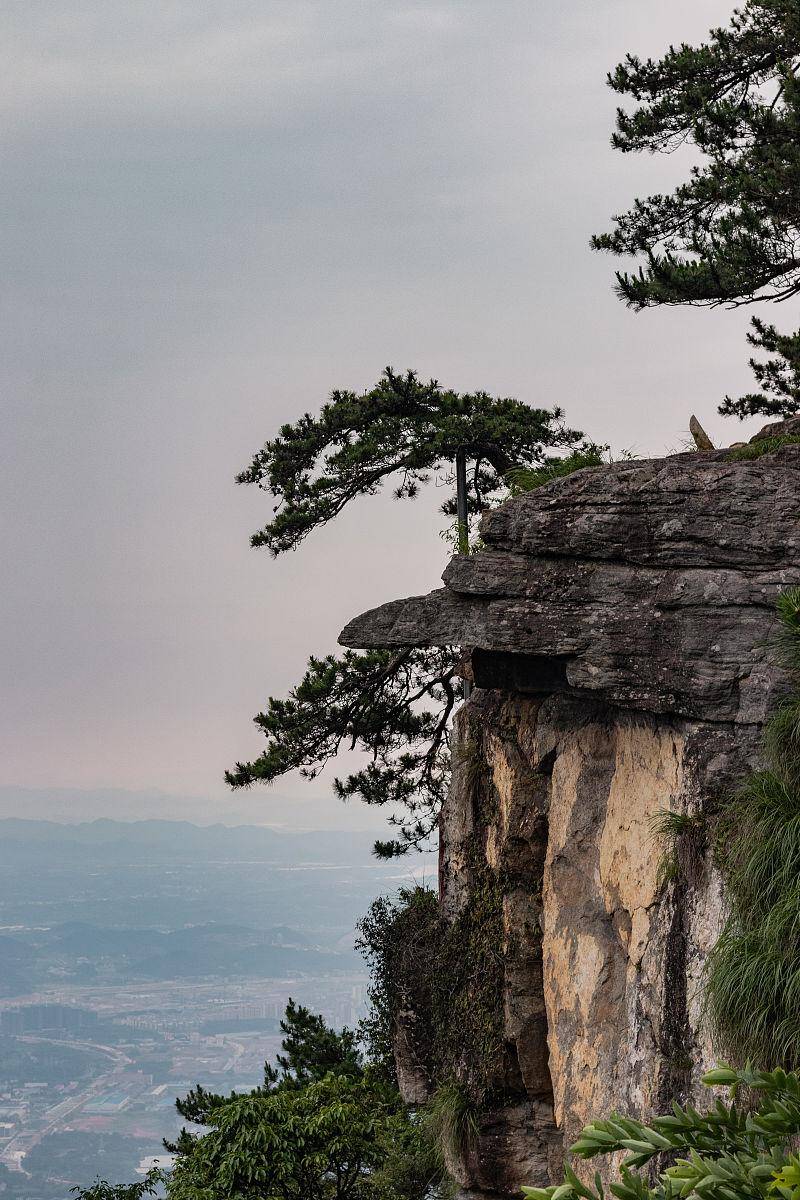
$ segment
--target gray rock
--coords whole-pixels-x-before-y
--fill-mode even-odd
[[[485,515],[481,528],[487,551],[453,559],[444,573],[445,588],[425,596],[390,602],[351,621],[339,638],[344,645],[362,647],[466,645],[487,653],[528,656],[529,686],[521,685],[526,663],[518,663],[516,688],[533,692],[552,689],[551,671],[537,687],[537,672],[545,660],[559,660],[563,691],[588,694],[643,711],[746,723],[762,722],[781,680],[766,666],[776,597],[783,587],[800,583],[800,446],[789,446],[755,460],[730,463],[715,455],[694,455],[583,470],[505,504]],[[483,683],[479,661],[472,659],[476,684]]]

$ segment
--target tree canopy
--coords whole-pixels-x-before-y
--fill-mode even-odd
[[[79,1200],[138,1200],[164,1185],[168,1200],[311,1200],[434,1200],[443,1182],[443,1165],[425,1125],[405,1109],[396,1086],[362,1057],[354,1030],[332,1030],[321,1016],[290,1000],[282,1023],[283,1049],[276,1068],[266,1063],[264,1086],[246,1094],[216,1095],[197,1087],[176,1105],[180,1114],[201,1128],[199,1134],[183,1131],[177,1143],[167,1147],[177,1156],[170,1172],[155,1171],[139,1184],[115,1186],[98,1182],[86,1191],[75,1190]]]
[[[265,445],[237,480],[267,489],[277,500],[274,518],[250,539],[254,546],[267,546],[275,556],[297,547],[309,533],[333,519],[352,499],[377,492],[390,477],[396,476],[395,498],[411,498],[439,471],[452,478],[453,459],[460,452],[469,461],[468,514],[480,513],[504,493],[540,485],[556,473],[598,463],[603,448],[582,440],[582,434],[565,426],[561,409],[534,408],[512,398],[494,398],[484,392],[460,394],[420,380],[412,370],[401,376],[387,367],[377,384],[366,392],[335,391],[316,418],[306,414]],[[376,853],[387,858],[424,845],[434,830],[449,778],[449,719],[458,699],[457,649],[409,649],[396,653],[377,651],[310,657],[305,675],[285,699],[268,698],[266,708],[253,719],[268,741],[266,748],[254,761],[237,763],[224,777],[233,789],[273,781],[293,769],[312,779],[343,749],[357,749],[369,755],[366,766],[333,783],[336,795],[390,808],[389,823],[399,831],[395,838],[376,842]],[[456,515],[455,495],[451,493],[441,507],[446,515]],[[570,450],[563,457],[551,451]]]
[[[168,1185],[169,1200],[215,1200],[234,1196],[243,1200],[261,1200],[266,1196],[292,1200],[305,1200],[309,1197],[329,1197],[333,1200],[346,1200],[369,1195],[370,1175],[380,1166],[385,1150],[381,1135],[389,1117],[397,1111],[398,1099],[386,1090],[384,1096],[368,1080],[330,1074],[299,1089],[285,1089],[232,1098],[213,1108],[207,1118],[207,1132],[178,1157]]]
[[[75,1188],[70,1189],[71,1194],[75,1196],[77,1200],[142,1200],[146,1197],[158,1195],[162,1184],[166,1178],[164,1172],[157,1168],[153,1168],[148,1173],[145,1178],[136,1183],[128,1185],[112,1185],[105,1181],[98,1180],[87,1189]]]
[[[265,1062],[263,1087],[253,1094],[266,1095],[278,1090],[298,1090],[313,1082],[318,1082],[330,1073],[348,1077],[357,1077],[363,1072],[363,1061],[355,1032],[346,1028],[340,1031],[331,1030],[321,1015],[312,1012],[289,997],[284,1017],[280,1021],[283,1054],[277,1055],[277,1066]],[[232,1098],[208,1091],[201,1086],[196,1086],[176,1102],[177,1111],[186,1120],[196,1125],[207,1124],[215,1108],[225,1104]],[[174,1153],[191,1144],[193,1139],[185,1130],[176,1144],[165,1143],[166,1149]]]
[[[593,238],[595,248],[640,260],[638,270],[617,272],[618,294],[636,310],[659,305],[743,305],[761,301],[785,301],[800,293],[800,82],[800,10],[795,0],[747,0],[725,27],[712,29],[705,44],[672,46],[660,60],[629,55],[607,78],[614,91],[634,101],[630,110],[619,108],[612,145],[624,153],[643,151],[669,153],[690,142],[702,157],[672,193],[651,195],[614,218],[614,229]],[[780,334],[776,327],[756,317],[748,340],[773,357],[751,362],[760,391],[724,401],[719,411],[743,417],[757,413],[785,417],[800,410],[800,334]]]
[[[343,749],[360,749],[370,755],[365,766],[345,777],[334,779],[334,791],[342,800],[354,797],[366,803],[393,809],[388,822],[399,830],[398,838],[376,843],[376,853],[387,858],[423,845],[433,830],[449,778],[449,718],[457,702],[456,655],[453,649],[354,652],[310,659],[306,674],[287,699],[268,698],[267,709],[253,719],[267,737],[267,749],[251,763],[240,763],[226,774],[226,781],[235,788],[273,781],[294,768],[311,780]]]
[[[376,493],[390,476],[399,476],[394,492],[395,498],[413,498],[435,471],[451,470],[457,451],[465,452],[472,466],[470,508],[480,512],[504,485],[505,474],[513,467],[533,466],[544,461],[546,448],[573,447],[583,435],[564,426],[562,410],[532,407],[516,399],[493,397],[482,391],[461,394],[441,388],[437,381],[422,383],[412,370],[400,375],[388,367],[374,387],[360,394],[336,389],[316,417],[306,412],[295,424],[284,424],[276,438],[267,442],[236,481],[258,485],[277,499],[273,519],[251,537],[252,546],[267,546],[274,555],[296,548],[311,531],[333,519],[352,499]],[[455,513],[455,498],[451,495],[442,507],[447,514]]]

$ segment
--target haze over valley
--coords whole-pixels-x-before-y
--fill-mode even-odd
[[[11,818],[0,821],[0,1182],[5,1200],[63,1200],[65,1182],[86,1184],[96,1171],[108,1178],[135,1178],[182,1127],[173,1102],[197,1083],[221,1093],[255,1087],[280,1046],[279,1019],[290,996],[324,1014],[336,1026],[356,1024],[365,1011],[366,969],[354,946],[354,927],[375,896],[435,875],[432,858],[386,863],[373,858],[371,832],[291,832],[256,826],[198,826],[188,822],[100,820],[73,824]]]

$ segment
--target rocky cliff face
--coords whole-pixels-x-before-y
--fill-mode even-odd
[[[476,691],[457,717],[453,785],[442,819],[441,907],[452,921],[469,901],[478,863],[501,881],[503,917],[503,1062],[476,1140],[450,1165],[466,1192],[514,1195],[522,1183],[545,1183],[559,1174],[562,1152],[586,1121],[611,1109],[645,1114],[662,1109],[673,1096],[692,1097],[714,1053],[702,1013],[702,969],[723,920],[724,901],[707,842],[705,816],[758,758],[762,723],[782,688],[767,651],[776,596],[787,585],[800,583],[800,445],[786,445],[752,460],[734,461],[723,451],[586,470],[507,503],[482,520],[485,552],[451,561],[439,592],[388,604],[351,622],[340,639],[349,646],[468,645]],[[417,1102],[424,1090],[425,1064],[414,1061],[413,1039],[398,1039],[401,1075]],[[683,815],[673,843],[657,838],[653,828],[663,812]],[[483,800],[476,800],[476,760]]]

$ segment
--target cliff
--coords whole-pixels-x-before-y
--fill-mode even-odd
[[[468,647],[467,670],[477,688],[456,719],[452,789],[441,819],[440,911],[446,923],[457,922],[488,877],[498,889],[502,918],[498,938],[500,1051],[493,1066],[477,1134],[452,1156],[451,1167],[465,1192],[512,1196],[523,1183],[542,1184],[558,1178],[563,1150],[588,1120],[612,1109],[644,1115],[664,1108],[672,1097],[692,1098],[714,1054],[702,1009],[702,967],[722,925],[724,902],[704,819],[758,760],[762,724],[781,692],[782,679],[769,660],[775,599],[782,588],[800,582],[800,445],[763,442],[764,437],[800,428],[762,430],[759,452],[714,451],[584,470],[506,503],[483,518],[483,551],[451,561],[439,591],[385,605],[354,620],[341,635],[342,644],[364,648],[443,645]],[[435,1082],[410,1013],[398,1014],[397,1067],[409,1099],[418,1101]],[[653,831],[664,813],[678,814],[671,844]],[[467,1052],[449,1063],[451,1078],[468,1080],[471,1068]]]

